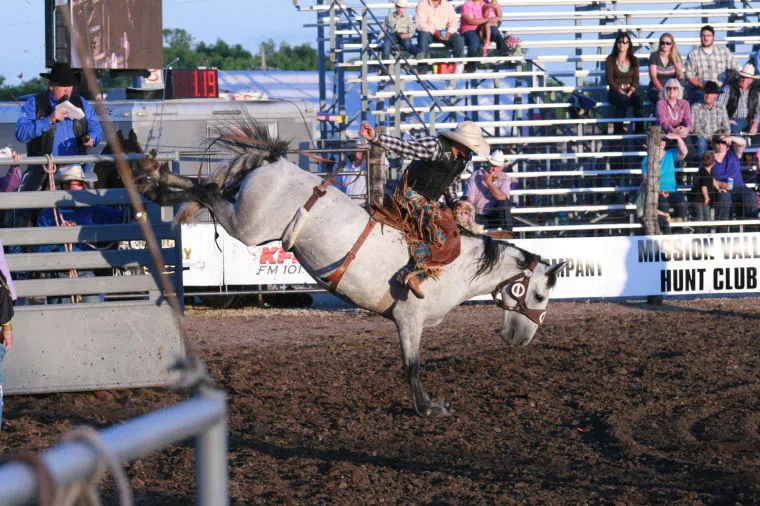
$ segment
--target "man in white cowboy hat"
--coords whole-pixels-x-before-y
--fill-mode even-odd
[[[74,87],[79,82],[69,64],[56,62],[49,72],[39,74],[49,81],[47,90],[32,97],[22,106],[21,113],[17,121],[15,133],[18,141],[27,144],[27,156],[60,155],[79,155],[86,154],[88,148],[96,146],[103,137],[102,129],[95,113],[86,100],[74,92]],[[42,166],[30,166],[22,185],[22,191],[36,191],[44,188],[47,178]],[[70,113],[63,107],[57,107],[66,102],[83,111],[85,117],[78,119],[72,118]]]
[[[755,67],[750,63],[746,63],[739,72],[737,78],[729,83],[718,97],[717,102],[726,108],[730,122],[732,134],[739,135],[743,132],[748,132],[753,135],[757,133],[760,120],[760,83],[756,82],[759,76],[755,76]]]
[[[512,179],[504,170],[507,163],[504,153],[499,150],[495,150],[488,159],[488,166],[475,171],[469,179],[466,186],[464,194],[467,201],[473,204],[476,214],[475,219],[477,223],[483,225],[487,228],[501,228],[510,232],[513,226],[511,214],[509,193],[511,189]]]
[[[456,193],[451,187],[463,171],[468,160],[473,153],[486,158],[490,150],[477,124],[470,121],[463,121],[454,130],[441,132],[436,136],[426,136],[411,141],[378,133],[365,121],[360,128],[360,135],[373,144],[413,160],[408,167],[393,197],[420,228],[421,243],[416,245],[412,251],[413,267],[400,272],[400,278],[418,298],[425,298],[419,283],[434,273],[431,261],[431,245],[442,249],[447,240],[440,231],[449,214],[453,222],[453,213],[445,213],[437,204],[440,198],[445,195],[447,204],[453,208],[456,201]]]
[[[124,222],[125,210],[104,206],[92,206],[90,207],[64,207],[57,210],[50,208],[41,210],[37,217],[36,226],[41,227],[68,226],[80,226],[98,224],[112,224]],[[90,183],[80,164],[64,165],[56,172],[55,181],[61,190],[77,191],[87,189]],[[66,247],[62,244],[37,246],[37,252],[66,252]],[[93,251],[93,247],[86,243],[73,243],[70,251]],[[97,294],[82,296],[82,302],[88,302],[93,303],[102,301],[102,296]],[[70,297],[57,297],[48,297],[48,303],[65,303],[71,301]],[[50,277],[61,278],[69,277],[68,271],[50,272]],[[77,277],[94,277],[94,272],[90,270],[80,270]],[[55,218],[57,213],[59,218]]]
[[[391,51],[394,41],[405,53],[412,53],[412,41],[415,31],[415,26],[411,17],[405,12],[408,5],[408,0],[395,0],[395,10],[389,13],[384,21],[383,28],[387,35],[383,37],[382,44],[382,59],[386,60],[390,58]]]
[[[737,60],[726,46],[715,46],[715,35],[713,27],[705,24],[700,31],[700,46],[693,49],[688,55],[684,69],[685,77],[687,81],[688,98],[691,104],[701,101],[704,87],[708,81],[715,81],[720,86],[732,79],[739,67]]]

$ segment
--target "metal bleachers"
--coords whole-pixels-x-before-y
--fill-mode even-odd
[[[648,59],[662,32],[673,34],[683,59],[699,41],[699,29],[709,23],[716,30],[716,44],[726,44],[742,65],[760,46],[760,9],[747,2],[726,1],[669,3],[658,0],[620,0],[613,2],[579,2],[575,0],[517,0],[501,3],[503,12],[501,32],[521,39],[520,51],[510,57],[458,58],[457,62],[477,64],[478,69],[456,73],[435,73],[440,64],[454,62],[440,44],[432,44],[433,57],[418,60],[413,56],[394,53],[391,59],[380,60],[381,23],[394,4],[351,0],[297,0],[298,9],[317,18],[304,26],[316,28],[319,53],[333,62],[335,75],[332,103],[324,95],[324,115],[337,114],[343,121],[321,123],[322,139],[343,139],[365,119],[394,135],[421,135],[451,128],[464,119],[478,122],[492,147],[506,151],[515,184],[511,194],[516,225],[514,231],[523,237],[577,235],[625,235],[641,233],[634,202],[639,189],[645,135],[634,127],[653,123],[653,117],[610,119],[603,62],[610,52],[617,32],[629,33],[641,66],[639,91],[643,98],[649,82]],[[679,191],[687,191],[698,164],[690,159],[679,168]],[[361,97],[359,110],[347,110],[345,100],[347,90],[357,88]],[[716,223],[685,222],[674,226],[702,231],[715,230]],[[580,108],[577,96],[586,96],[595,107]],[[613,134],[615,124],[624,123],[625,134]],[[391,159],[392,166],[402,168],[408,160]],[[412,1],[407,12],[413,17],[416,2]],[[742,225],[757,225],[760,221],[745,220]],[[754,154],[758,141],[746,151]],[[457,8],[463,1],[450,2]]]

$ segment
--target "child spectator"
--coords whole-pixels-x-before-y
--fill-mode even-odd
[[[498,28],[501,23],[502,13],[502,9],[497,0],[484,0],[483,11],[483,16],[487,22],[480,26],[479,31],[482,44],[482,57],[488,57],[488,49],[491,43],[491,28],[494,27]]]
[[[709,151],[704,153],[699,171],[694,180],[692,188],[689,194],[689,199],[694,213],[695,221],[710,221],[710,209],[709,205],[711,201],[710,194],[713,190],[713,182],[712,169],[716,163],[713,151]]]
[[[472,204],[465,200],[458,200],[455,206],[454,212],[457,223],[463,228],[475,234],[481,234],[485,231],[483,227],[475,222],[475,210]]]

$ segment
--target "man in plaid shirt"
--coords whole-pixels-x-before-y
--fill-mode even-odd
[[[720,133],[728,133],[730,129],[729,119],[725,106],[716,102],[719,92],[718,84],[713,81],[708,81],[704,88],[704,95],[702,103],[697,103],[692,106],[692,119],[694,127],[692,132],[696,137],[696,156],[701,159],[704,154],[708,149],[708,144],[713,135]]]
[[[364,121],[359,134],[373,144],[414,160],[408,167],[394,196],[409,224],[419,228],[415,231],[422,242],[410,245],[414,266],[410,269],[403,269],[397,278],[419,298],[425,298],[419,284],[436,271],[431,262],[431,247],[441,249],[447,241],[439,223],[443,212],[437,201],[446,194],[447,203],[452,207],[456,200],[456,194],[451,191],[451,185],[463,171],[468,160],[473,153],[483,157],[489,157],[489,147],[477,125],[469,120],[458,124],[455,130],[442,132],[436,136],[429,136],[411,140],[376,133],[373,127]]]
[[[709,25],[705,25],[700,32],[701,46],[690,51],[685,66],[685,76],[688,82],[687,87],[689,92],[688,97],[691,103],[701,101],[707,81],[715,81],[720,86],[731,79],[739,68],[738,62],[728,48],[724,46],[714,46],[714,29]]]

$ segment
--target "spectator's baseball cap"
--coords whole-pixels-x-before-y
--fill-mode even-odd
[[[718,85],[715,81],[707,81],[704,88],[704,94],[718,94],[720,93]]]
[[[51,68],[50,72],[39,73],[41,77],[45,78],[54,83],[61,86],[73,86],[79,83],[75,74],[69,64],[61,62],[55,62]]]
[[[475,123],[471,121],[464,121],[459,123],[454,130],[441,132],[440,135],[443,137],[463,145],[482,158],[488,157],[490,152],[490,147],[483,137],[480,127]]]
[[[89,186],[90,180],[85,175],[82,166],[78,164],[62,165],[55,174],[55,179],[57,183],[61,184],[73,181],[79,181]]]

